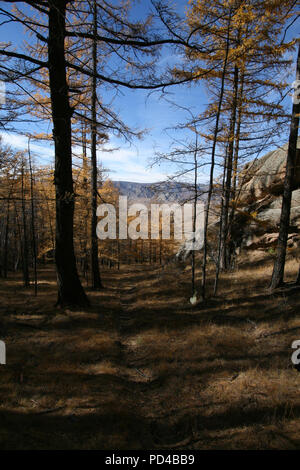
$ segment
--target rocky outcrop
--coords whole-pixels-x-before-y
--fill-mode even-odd
[[[281,197],[274,197],[273,199],[265,209],[261,210],[258,214],[259,219],[265,221],[270,221],[274,225],[278,225],[280,221],[281,209]],[[296,189],[298,190],[293,191],[292,195],[291,212],[291,225],[296,224],[299,219],[300,221],[300,189]]]
[[[278,196],[282,194],[284,182],[286,166],[288,143],[281,148],[270,152],[258,159],[246,164],[240,176],[240,180],[241,200],[250,203],[253,201],[261,199],[266,196],[271,194]],[[295,170],[294,181],[294,189],[300,189],[300,137],[298,141],[297,161]]]
[[[278,232],[273,233],[267,233],[260,236],[256,235],[252,235],[249,239],[245,241],[246,248],[257,249],[275,248],[277,244],[278,236]],[[288,235],[287,247],[292,247],[299,243],[300,239],[300,235],[297,233],[292,233]]]
[[[268,248],[276,245],[281,213],[282,196],[285,173],[287,152],[288,144],[274,151],[270,152],[261,158],[249,163],[244,167],[240,177],[240,205],[242,208],[242,215],[237,213],[236,222],[237,226],[243,226],[243,235],[242,245],[248,248]],[[297,245],[300,241],[299,235],[300,231],[300,139],[298,139],[298,165],[296,165],[294,183],[294,190],[292,194],[291,214],[290,225],[289,246]]]

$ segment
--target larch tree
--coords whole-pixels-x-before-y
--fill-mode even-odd
[[[274,289],[281,286],[284,281],[284,273],[286,253],[287,244],[290,222],[290,217],[292,193],[294,186],[294,175],[296,170],[296,166],[299,165],[299,160],[297,157],[297,143],[299,127],[300,107],[299,91],[300,69],[300,43],[298,40],[298,50],[296,70],[296,79],[295,86],[296,90],[293,97],[293,104],[288,148],[284,186],[282,200],[282,205],[278,240],[277,253],[276,259],[274,264],[270,288]]]
[[[202,51],[187,50],[185,70],[175,70],[176,77],[189,77],[193,73],[201,71],[207,82],[209,91],[213,99],[203,116],[199,116],[199,122],[203,122],[203,137],[210,146],[207,151],[210,161],[210,179],[206,210],[205,237],[202,271],[202,290],[205,297],[206,278],[207,240],[210,203],[215,184],[215,169],[217,158],[222,160],[223,172],[221,188],[221,200],[219,242],[216,265],[215,294],[217,290],[219,271],[228,267],[232,253],[232,229],[238,177],[237,172],[241,157],[249,157],[272,143],[269,139],[280,129],[278,122],[286,123],[287,115],[279,102],[287,85],[280,82],[280,72],[291,62],[285,58],[285,53],[294,45],[292,41],[286,42],[282,41],[282,33],[287,21],[294,13],[295,2],[229,0],[225,2],[193,0],[186,18],[191,32],[197,31],[199,42],[208,46],[217,45],[215,53],[206,54]],[[271,91],[279,96],[278,105],[271,95]],[[241,145],[243,141],[247,143],[242,149]]]
[[[9,44],[3,44],[0,50],[0,55],[5,59],[0,66],[1,71],[16,87],[25,90],[29,83],[40,81],[40,72],[46,70],[49,75],[49,83],[55,159],[55,168],[54,177],[56,196],[56,248],[55,253],[58,287],[58,295],[57,304],[61,306],[71,305],[86,306],[88,301],[78,275],[74,250],[74,239],[73,226],[75,198],[72,175],[72,136],[71,121],[77,110],[70,102],[71,89],[68,80],[68,72],[73,71],[117,88],[122,86],[131,89],[153,90],[176,84],[187,82],[191,78],[175,79],[169,71],[157,76],[154,70],[155,58],[163,46],[185,47],[198,50],[199,46],[194,41],[193,34],[186,34],[185,30],[171,30],[176,23],[170,23],[172,18],[162,6],[162,2],[154,3],[161,27],[151,30],[153,14],[144,21],[131,22],[125,17],[126,5],[113,5],[106,1],[96,2],[99,9],[97,35],[89,30],[89,22],[81,22],[80,28],[69,20],[72,15],[86,15],[86,9],[90,7],[90,2],[83,1],[73,2],[63,0],[35,1],[17,1],[18,6],[26,8],[32,7],[37,14],[37,18],[25,20],[15,15],[9,7],[14,1],[7,1],[8,8],[1,8],[0,13],[4,21],[23,24],[27,30],[41,42],[46,57],[31,51],[16,50],[11,48]],[[122,67],[117,63],[113,74],[101,66],[96,71],[82,57],[73,55],[70,59],[66,45],[67,38],[94,40],[106,46],[111,53],[127,67]],[[143,57],[150,57],[147,63]],[[12,113],[10,120],[15,119]]]

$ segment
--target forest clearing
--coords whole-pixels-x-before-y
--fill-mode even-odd
[[[300,135],[300,50],[298,1],[286,0],[8,0],[0,4],[0,450],[99,450],[99,455],[109,451],[141,451],[191,452],[189,464],[198,465],[194,457],[201,450],[300,450]]]
[[[9,362],[1,372],[0,440],[2,449],[224,449],[297,449],[300,444],[300,404],[299,393],[300,375],[291,364],[292,342],[300,334],[299,297],[293,289],[288,292],[268,293],[266,280],[271,272],[272,260],[270,256],[254,252],[250,263],[249,257],[240,261],[237,271],[223,276],[219,296],[211,299],[208,305],[192,308],[188,302],[189,290],[186,274],[173,267],[125,266],[119,271],[106,268],[103,273],[104,290],[89,293],[93,306],[85,310],[53,309],[53,296],[55,292],[55,276],[52,266],[42,268],[39,278],[39,296],[33,297],[32,289],[23,289],[21,280],[9,278],[1,283],[1,331],[5,333]],[[287,277],[293,279],[298,267],[292,258],[287,263]],[[230,286],[225,280],[230,277]]]

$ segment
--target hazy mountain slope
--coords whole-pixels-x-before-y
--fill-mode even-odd
[[[127,196],[130,201],[140,201],[147,202],[156,200],[160,202],[181,202],[192,199],[194,191],[192,186],[184,183],[172,182],[148,183],[141,183],[122,181],[113,181],[114,186],[118,188],[121,195]],[[205,199],[208,186],[202,184],[197,186],[201,199]]]

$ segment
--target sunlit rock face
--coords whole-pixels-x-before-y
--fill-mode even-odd
[[[250,203],[271,194],[278,196],[282,194],[284,182],[287,156],[288,144],[286,144],[281,148],[277,149],[268,153],[262,157],[246,164],[240,177],[241,189],[241,199]],[[300,137],[298,143],[297,159],[294,180],[294,188],[295,190],[300,188]]]
[[[281,210],[281,197],[277,197],[273,199],[273,200],[266,209],[260,211],[259,216],[260,220],[268,220],[272,221],[275,225],[279,224],[280,220]],[[291,224],[295,223],[300,217],[300,189],[296,189],[298,190],[293,191],[292,195],[291,210]]]
[[[283,147],[268,153],[261,158],[249,163],[244,167],[240,178],[241,190],[240,203],[244,210],[250,214],[254,215],[251,221],[247,223],[243,219],[244,227],[243,245],[249,248],[276,246],[281,213],[282,196],[284,184],[286,166],[288,143]],[[288,245],[293,246],[299,243],[300,221],[300,137],[298,141],[297,159],[294,180],[294,190],[292,194],[291,213],[290,219],[291,231],[289,238]]]

